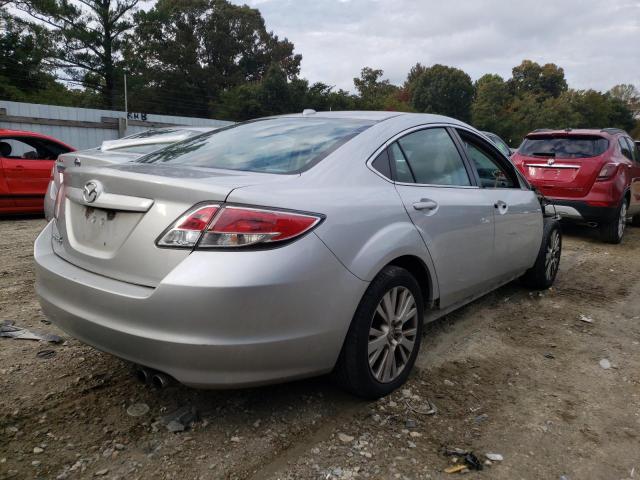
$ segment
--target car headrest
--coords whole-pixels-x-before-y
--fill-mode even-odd
[[[0,142],[0,156],[5,157],[11,156],[10,155],[12,151],[12,148],[10,144],[6,142]]]

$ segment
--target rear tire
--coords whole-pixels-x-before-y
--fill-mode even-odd
[[[541,246],[535,264],[521,278],[522,283],[529,288],[539,290],[547,289],[552,286],[555,280],[559,266],[562,247],[562,235],[559,221],[555,219],[545,218]]]
[[[335,377],[340,386],[354,395],[368,399],[377,399],[390,393],[405,383],[415,362],[420,347],[424,318],[424,303],[418,281],[406,270],[396,266],[386,266],[374,279],[363,296],[353,318],[334,371]]]
[[[627,209],[627,200],[625,196],[616,210],[615,220],[600,225],[600,233],[602,241],[613,244],[618,244],[622,241],[626,225]]]

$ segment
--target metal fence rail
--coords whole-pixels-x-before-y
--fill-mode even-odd
[[[37,132],[54,137],[78,149],[84,149],[98,146],[105,140],[117,139],[127,135],[154,127],[182,125],[199,126],[215,126],[220,127],[233,122],[211,119],[151,114],[147,114],[143,112],[128,112],[45,105],[6,101],[0,100],[0,129],[25,130]]]

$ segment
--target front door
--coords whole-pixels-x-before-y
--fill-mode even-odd
[[[535,193],[521,184],[514,167],[508,159],[482,138],[470,131],[463,129],[457,129],[465,152],[477,175],[479,184],[484,193],[493,205],[493,212],[495,224],[494,257],[492,273],[499,283],[507,280],[531,267],[535,261],[542,236],[542,208]]]
[[[485,291],[492,267],[493,238],[494,234],[493,205],[490,198],[472,181],[469,166],[463,159],[448,130],[442,126],[414,131],[400,138],[388,147],[397,190],[411,219],[419,231],[430,253],[436,268],[440,293],[440,307],[445,308]]]
[[[621,153],[631,161],[628,167],[630,179],[630,201],[628,214],[632,215],[640,214],[640,151],[635,143],[630,139],[626,137],[620,137]],[[622,149],[622,142],[626,142],[628,149]]]

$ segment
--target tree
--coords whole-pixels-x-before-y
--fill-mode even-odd
[[[471,116],[473,125],[479,129],[493,132],[506,139],[511,133],[508,123],[508,108],[512,98],[507,84],[499,75],[491,74],[486,74],[475,82],[475,93],[474,100],[471,107]]]
[[[384,73],[382,69],[373,69],[369,67],[363,67],[360,76],[353,79],[354,85],[359,94],[361,103],[361,108],[367,110],[383,110],[386,99],[398,90],[397,86],[391,84],[389,80],[381,80]]]
[[[512,69],[512,77],[509,82],[514,94],[521,95],[527,93],[538,95],[543,99],[549,97],[557,97],[568,88],[564,75],[564,70],[553,63],[549,63],[542,66],[539,64],[530,60],[524,60],[521,64]]]
[[[426,69],[415,81],[411,102],[416,111],[447,115],[465,121],[469,121],[471,116],[471,104],[473,99],[474,89],[471,79],[468,74],[457,68],[436,64]]]
[[[418,62],[411,68],[404,83],[403,88],[407,91],[409,95],[411,95],[414,87],[417,80],[425,71],[427,67],[423,66],[422,64]]]
[[[131,15],[141,0],[84,0],[77,2],[66,0],[18,0],[13,2],[18,9],[27,13],[32,20],[29,25],[33,28],[39,28],[43,26],[49,30],[55,42],[50,65],[57,69],[62,69],[75,81],[90,89],[101,93],[103,107],[116,108],[121,106],[121,98],[116,92],[122,66],[121,55],[124,34],[132,28]]]
[[[246,83],[260,82],[265,76],[270,67],[276,63],[287,79],[294,79],[299,72],[301,56],[293,53],[294,44],[267,31],[259,10],[244,6],[237,6],[225,0],[194,0],[187,2],[176,0],[159,0],[152,10],[138,12],[135,17],[136,27],[130,38],[126,56],[132,72],[132,91],[136,92],[137,101],[147,112],[154,108],[181,114],[208,116],[215,113],[208,109],[224,96],[226,102],[231,96],[240,94],[246,99],[255,93],[252,87],[226,95],[232,89]]]
[[[612,97],[620,100],[633,112],[636,117],[640,117],[640,92],[633,84],[620,84],[611,88],[608,93]]]

